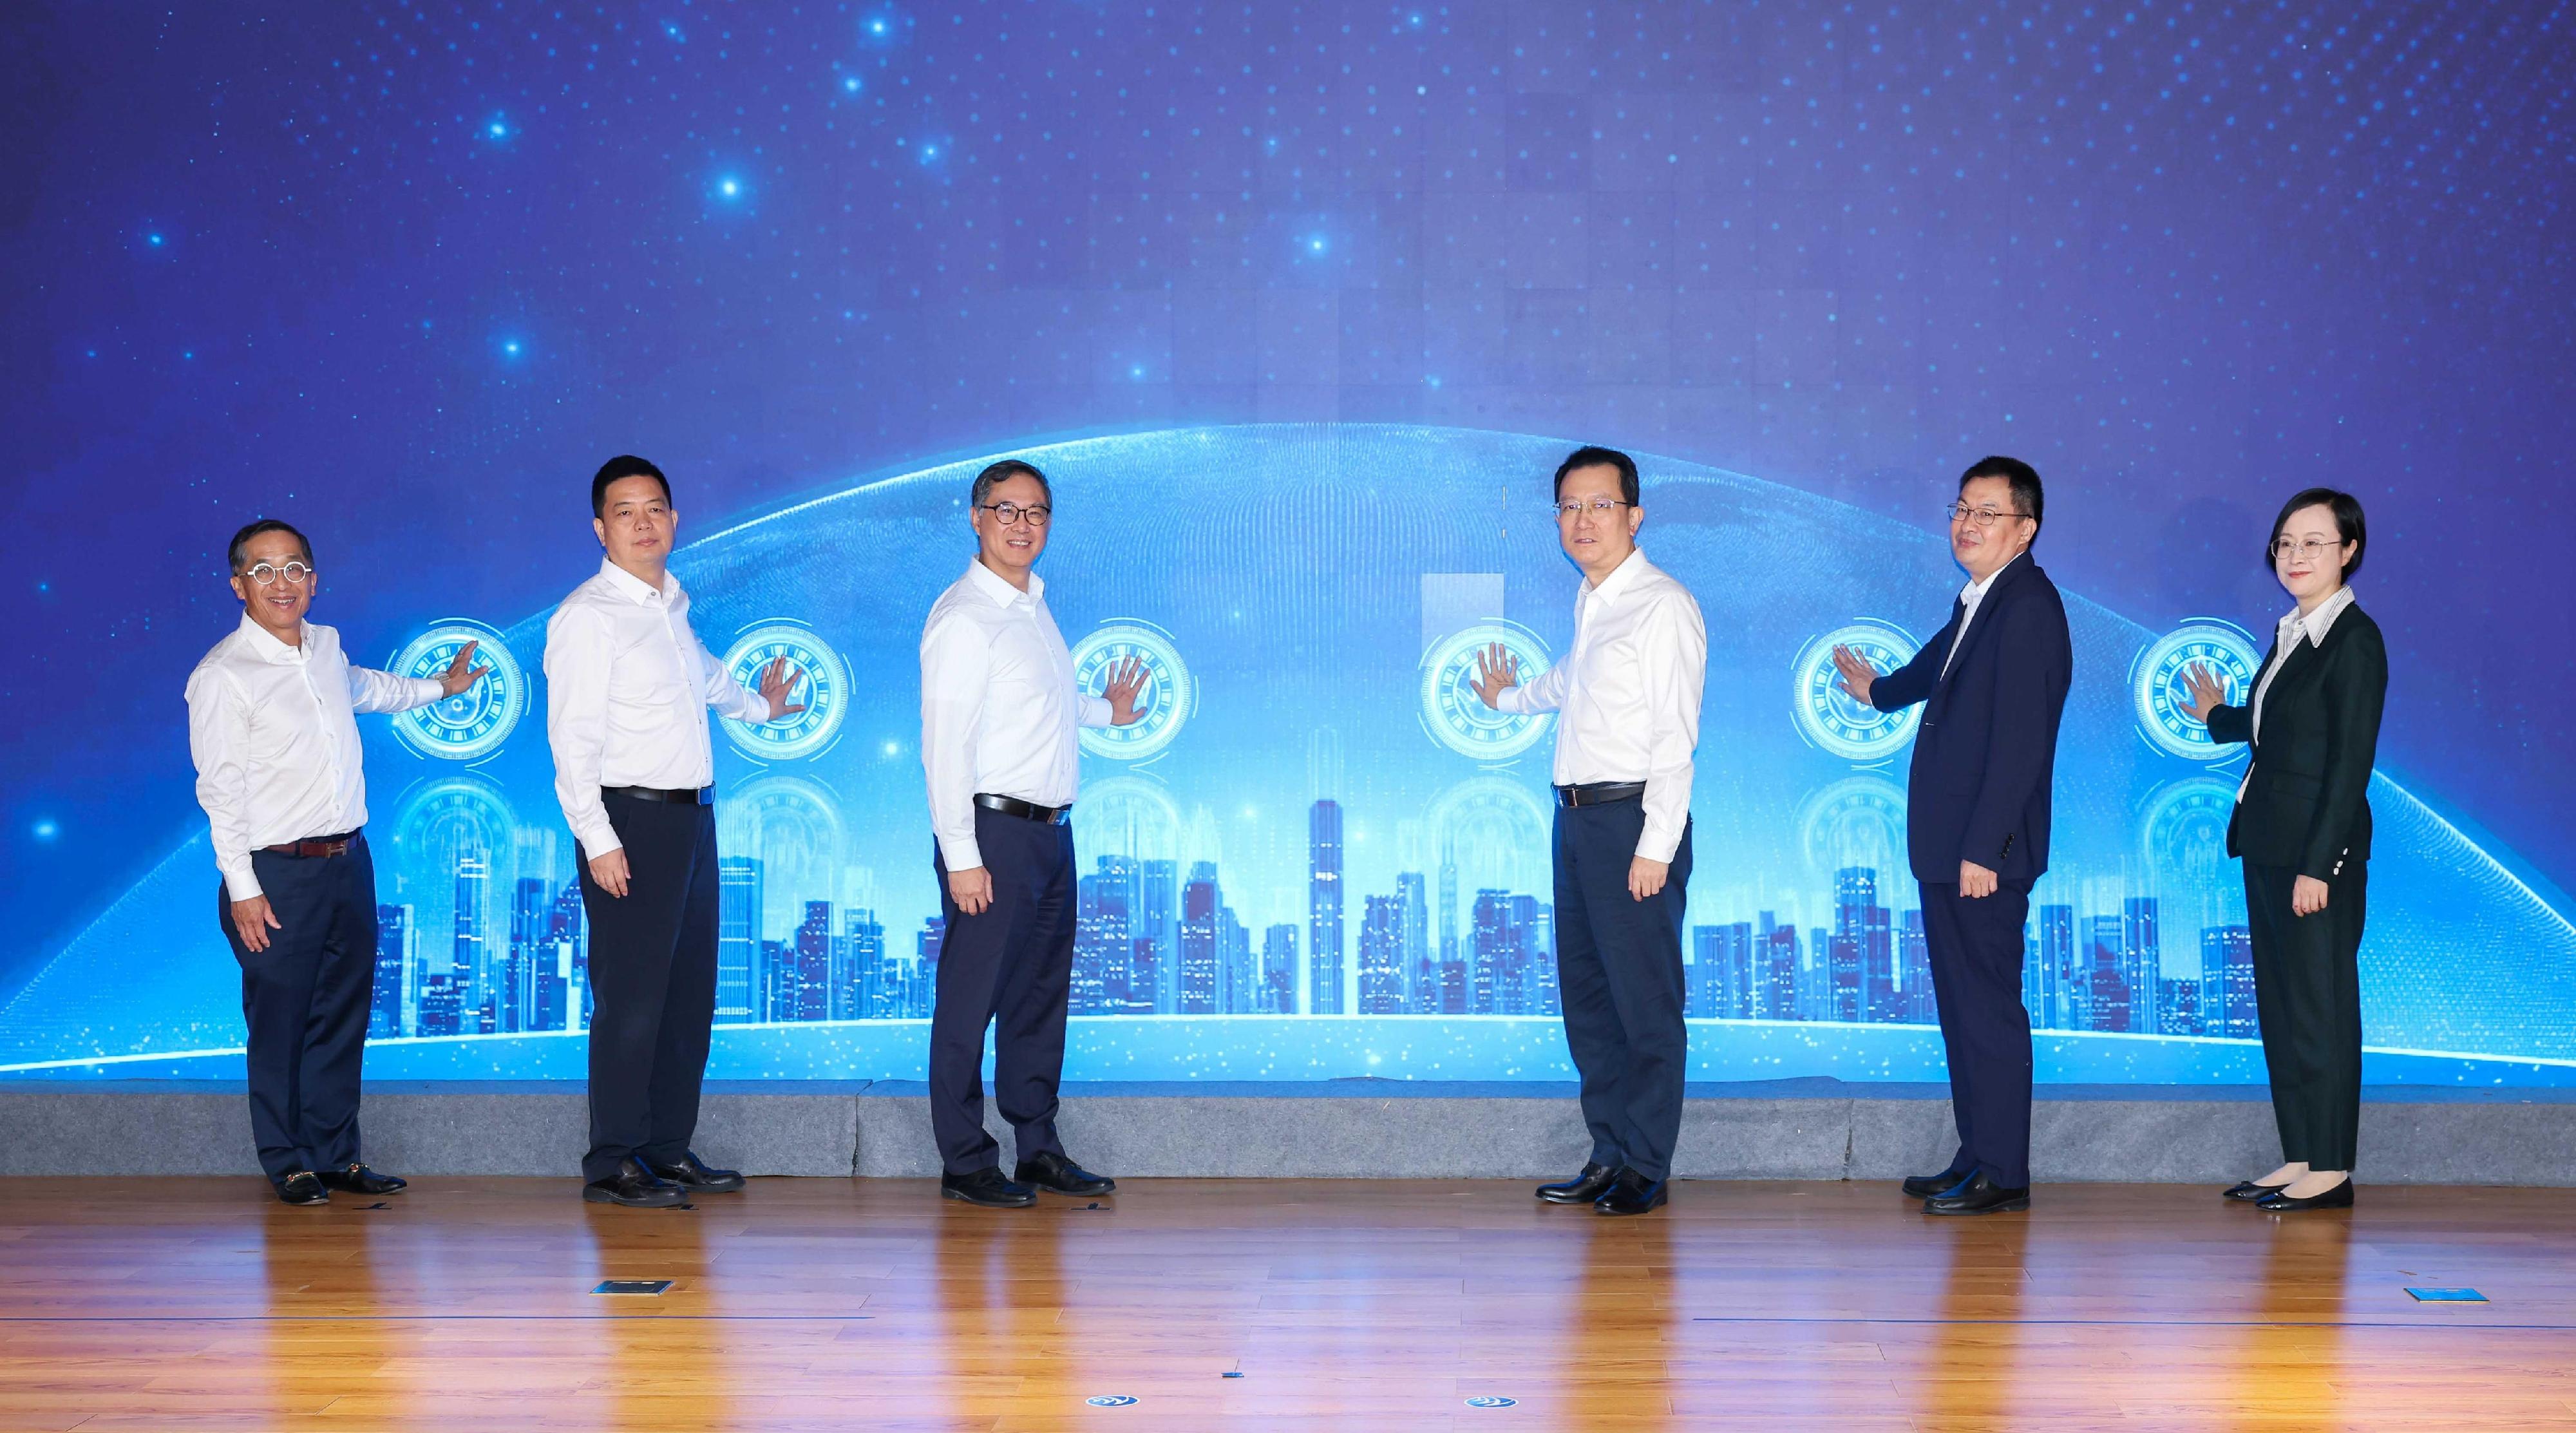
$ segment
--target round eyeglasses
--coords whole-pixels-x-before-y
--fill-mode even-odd
[[[1044,506],[1023,506],[1013,502],[1004,502],[980,505],[980,510],[991,512],[1002,526],[1016,525],[1024,520],[1033,528],[1044,528],[1051,518],[1051,508]]]
[[[289,586],[302,587],[314,576],[314,569],[301,562],[290,562],[281,567],[263,562],[255,564],[244,571],[243,575],[259,586],[270,586],[282,578]]]

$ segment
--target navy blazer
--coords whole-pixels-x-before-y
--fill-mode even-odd
[[[2048,868],[2054,757],[2060,722],[2071,681],[2071,637],[2060,593],[2027,553],[1998,572],[1945,675],[1943,670],[1965,606],[1955,599],[1949,621],[1906,665],[1873,681],[1870,703],[1881,711],[1895,711],[1919,701],[1927,703],[1914,743],[1908,789],[1908,843],[1911,868],[1918,882],[1956,884],[1963,860],[1994,870],[2004,881],[2033,881]]]

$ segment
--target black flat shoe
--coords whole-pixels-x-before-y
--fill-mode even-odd
[[[622,1161],[612,1176],[585,1184],[582,1195],[586,1202],[612,1204],[627,1207],[662,1208],[680,1207],[686,1204],[687,1190],[656,1175],[639,1160],[631,1156]]]
[[[1907,1177],[1902,1181],[1901,1190],[1905,1198],[1921,1200],[1944,1194],[1956,1188],[1967,1180],[1974,1171],[1949,1170],[1937,1175]]]
[[[2355,1186],[2348,1175],[2341,1183],[2320,1194],[2305,1198],[2293,1198],[2277,1191],[2263,1197],[2255,1205],[2259,1210],[2276,1213],[2320,1209],[2352,1208],[2354,1202]]]
[[[1042,1151],[1017,1163],[1014,1181],[1041,1191],[1075,1197],[1089,1197],[1115,1193],[1115,1180],[1086,1171],[1061,1154]]]
[[[1608,1191],[1618,1175],[1618,1169],[1597,1163],[1588,1162],[1572,1180],[1540,1185],[1535,1190],[1536,1198],[1547,1202],[1565,1205],[1592,1204]]]
[[[1593,1204],[1595,1211],[1603,1215],[1641,1215],[1663,1206],[1667,1201],[1666,1181],[1648,1179],[1636,1170],[1622,1167],[1616,1174],[1611,1185]]]
[[[2267,1185],[2248,1180],[2242,1181],[2221,1193],[2223,1198],[2244,1202],[2256,1202],[2285,1187],[2281,1185]]]
[[[646,1166],[656,1177],[681,1187],[688,1192],[736,1192],[744,1188],[744,1179],[738,1171],[709,1168],[691,1151],[684,1154],[680,1163],[667,1165],[648,1162]]]
[[[329,1201],[328,1192],[318,1176],[310,1171],[297,1170],[291,1172],[275,1184],[277,1194],[282,1203],[298,1206],[326,1205]]]
[[[376,1173],[362,1163],[354,1163],[345,1168],[318,1172],[318,1180],[328,1189],[360,1195],[379,1196],[402,1192],[408,1185],[403,1178]]]
[[[984,1207],[999,1208],[1026,1208],[1037,1203],[1035,1191],[1027,1185],[1004,1179],[998,1167],[988,1167],[963,1175],[943,1173],[940,1182],[941,1197]]]
[[[1981,1170],[1954,1189],[1927,1199],[1922,1210],[1926,1215],[1977,1215],[2025,1210],[2030,1207],[2030,1190],[2026,1187],[2008,1188],[1997,1185]]]

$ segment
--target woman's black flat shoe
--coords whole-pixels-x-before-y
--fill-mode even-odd
[[[2342,1183],[2318,1195],[2306,1198],[2292,1198],[2278,1192],[2267,1195],[2257,1202],[2256,1207],[2267,1212],[2293,1212],[2302,1210],[2348,1208],[2354,1205],[2354,1183],[2348,1176]]]
[[[2222,1197],[2232,1200],[2248,1202],[2258,1201],[2287,1186],[2262,1184],[2249,1180],[2240,1182],[2231,1188],[2222,1191]]]

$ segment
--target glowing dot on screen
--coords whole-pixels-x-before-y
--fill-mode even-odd
[[[937,145],[925,145],[921,152],[925,161],[935,158],[938,152]]]
[[[60,834],[58,824],[49,817],[35,822],[32,829],[33,834],[36,840],[50,842]]]
[[[721,194],[727,198],[739,197],[741,189],[739,181],[732,178],[725,178],[720,181],[718,187]]]
[[[1142,364],[1131,365],[1130,372],[1131,379],[1142,380],[1146,375],[1146,369]]]
[[[188,360],[193,360],[194,355],[192,350],[184,350],[182,354],[183,359]]]
[[[165,241],[163,235],[157,232],[147,234],[147,243],[151,246],[158,247],[163,245]]]
[[[1319,253],[1324,252],[1327,246],[1326,240],[1321,236],[1311,238],[1306,242],[1310,252]]]
[[[1426,386],[1436,389],[1442,386],[1442,379],[1436,374],[1425,375]]]
[[[487,134],[493,138],[502,138],[507,136],[509,132],[506,122],[497,118],[487,124]]]
[[[874,35],[882,35],[886,33],[888,28],[886,21],[881,18],[873,18],[867,22],[870,33]]]
[[[855,93],[861,89],[861,80],[854,75],[843,79],[843,87],[846,92]]]
[[[522,345],[520,341],[512,339],[503,341],[502,349],[506,356],[517,357],[522,351]]]
[[[890,756],[899,755],[900,747],[898,742],[890,740],[883,744],[883,754]]]

